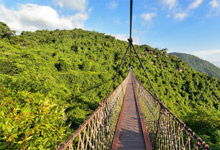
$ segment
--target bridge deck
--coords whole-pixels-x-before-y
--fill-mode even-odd
[[[146,149],[144,137],[142,129],[140,117],[138,108],[137,101],[135,95],[133,86],[132,81],[130,78],[129,81],[124,100],[122,108],[116,130],[115,135],[112,146],[112,150],[138,150],[144,150]]]

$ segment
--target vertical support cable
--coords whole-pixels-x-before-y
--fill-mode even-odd
[[[129,64],[131,67],[131,43],[130,46],[130,64]]]
[[[156,97],[158,99],[157,93],[156,92],[154,88],[148,75],[146,71],[140,58],[139,55],[138,55],[136,50],[133,44],[132,43],[133,50],[134,48],[135,53],[137,56],[139,60],[139,62],[140,62],[143,69],[145,73],[145,74],[147,77],[153,90]]]
[[[157,98],[158,100],[158,97],[154,88],[152,84],[150,79],[149,78],[145,69],[139,56],[138,55],[136,50],[133,44],[132,35],[132,20],[133,6],[133,0],[130,0],[130,38],[128,39],[130,47],[130,66],[131,64],[131,48],[132,46],[134,50],[137,57],[138,57],[139,61],[140,62],[143,69],[145,73],[145,74],[147,77],[153,90],[155,95]]]
[[[130,0],[130,40],[132,37],[132,18],[133,4],[133,0]]]
[[[130,46],[130,67],[131,65],[131,50],[132,48],[130,40],[131,42],[132,40],[132,20],[133,6],[133,0],[130,0],[130,36],[129,40]]]
[[[105,98],[104,101],[108,98],[110,91],[114,83],[119,71],[120,71],[120,69],[123,63],[125,57],[129,49],[130,45],[130,42],[125,53],[121,61],[121,63],[117,71],[111,84],[108,90]]]

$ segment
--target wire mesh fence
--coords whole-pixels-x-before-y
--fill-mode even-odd
[[[86,121],[70,136],[68,140],[59,147],[58,150],[62,150],[66,149],[73,150],[105,150],[110,149],[114,135],[115,129],[122,104],[128,81],[128,80],[130,76],[130,72],[127,77],[125,79],[114,91],[106,100],[100,103],[100,105]]]
[[[158,150],[197,150],[201,149],[206,150],[210,150],[209,146],[200,138],[189,128],[180,120],[166,107],[164,103],[159,100],[144,87],[132,74],[133,83],[138,96],[138,98],[140,102],[142,111],[150,138],[153,149]]]

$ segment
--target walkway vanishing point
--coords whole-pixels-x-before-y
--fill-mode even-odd
[[[152,150],[148,133],[147,133],[145,124],[143,118],[139,102],[138,101],[133,85],[131,78],[130,78],[128,82],[128,83],[123,103],[116,130],[115,135],[112,146],[112,150],[118,150],[116,149],[123,150],[145,150],[147,147],[147,150]]]
[[[56,149],[63,150],[67,149],[72,150],[110,150],[108,149],[117,150],[171,150],[210,150],[209,146],[179,119],[165,106],[165,104],[158,99],[156,92],[149,78],[141,60],[132,42],[132,16],[133,0],[130,0],[130,38],[128,39],[129,43],[126,51],[123,57],[108,91],[105,99],[101,101],[99,106],[67,140]],[[127,76],[121,84],[109,96],[109,93],[126,56],[129,49],[130,51],[130,65],[131,63],[131,53],[132,47],[143,69],[156,96],[156,97],[147,89],[143,86],[133,74],[131,67]]]
[[[66,141],[57,148],[59,150],[110,150],[108,149],[117,150],[152,150],[150,149],[159,150],[210,150],[209,146],[188,127],[180,120],[159,100],[142,85],[130,71],[128,75],[124,80],[113,92],[113,93],[100,103],[100,105]]]

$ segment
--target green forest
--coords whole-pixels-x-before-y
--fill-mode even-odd
[[[1,22],[0,25],[0,149],[53,149],[65,141],[94,110],[98,107],[99,103],[105,96],[128,45],[128,42],[118,40],[109,35],[92,31],[87,31],[80,29],[47,31],[49,30],[40,30],[33,32],[23,31],[20,35],[16,35],[5,23]],[[172,112],[182,120],[208,144],[213,149],[218,149],[220,146],[220,80],[202,73],[197,72],[191,68],[179,58],[171,55],[167,55],[166,49],[162,50],[145,45],[134,45],[160,98]],[[139,62],[137,58],[132,57],[132,64],[134,72],[143,85],[152,91]],[[113,87],[116,88],[120,83],[127,76],[129,69],[130,58],[127,56]]]
[[[216,77],[216,78],[220,79],[220,68],[219,68],[205,60],[203,60],[193,55],[182,53],[178,53],[174,52],[176,53],[171,53],[169,54],[174,55],[178,57],[184,61],[185,62],[189,64],[189,66],[199,72],[204,73],[210,76]]]

